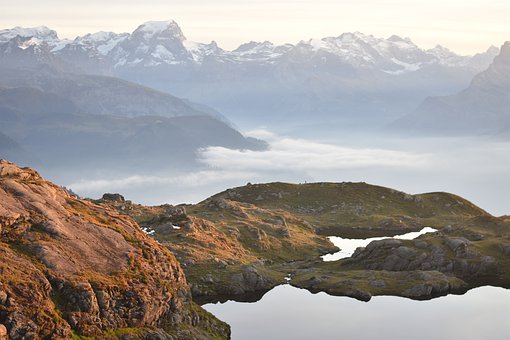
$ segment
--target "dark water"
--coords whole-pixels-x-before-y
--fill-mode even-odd
[[[314,295],[307,291],[287,285],[282,285],[272,290],[256,303],[227,302],[223,304],[208,304],[203,307],[232,326],[232,340],[291,339],[296,340],[303,339],[369,339],[394,340],[398,339],[425,340],[510,340],[510,322],[508,313],[510,308],[510,291],[501,288],[485,287],[474,289],[461,296],[451,295],[428,301],[415,301],[403,298],[386,296],[376,297],[367,303],[344,297],[335,297],[322,293]]]

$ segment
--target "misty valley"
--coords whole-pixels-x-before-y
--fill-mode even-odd
[[[409,38],[393,35],[387,38],[355,32],[285,44],[249,41],[230,51],[212,43],[190,41],[175,21],[146,21],[130,33],[96,32],[65,39],[46,26],[0,29],[0,339],[339,339],[507,339],[510,333],[505,317],[510,298],[510,225],[508,193],[510,188],[510,42],[464,56],[440,45],[422,49]]]

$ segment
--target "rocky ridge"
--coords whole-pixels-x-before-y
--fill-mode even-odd
[[[139,221],[151,235],[176,253],[183,266],[192,287],[192,293],[202,302],[232,299],[239,300],[256,300],[275,285],[290,281],[291,285],[315,292],[323,291],[329,294],[349,296],[368,302],[373,295],[395,295],[418,299],[428,299],[452,293],[462,293],[474,287],[487,284],[506,287],[510,285],[510,225],[505,217],[497,218],[458,196],[446,193],[434,193],[411,195],[391,189],[360,183],[318,183],[304,184],[268,183],[234,188],[218,194],[196,205],[147,207],[116,202],[115,207]],[[366,248],[358,248],[352,257],[326,263],[318,256],[335,251],[328,245],[326,235],[333,233],[338,236],[363,238],[377,236],[388,236],[415,231],[428,226],[440,230],[412,240],[386,239],[372,242]]]
[[[427,50],[421,49],[408,38],[402,38],[394,35],[386,39],[376,37],[358,32],[348,32],[336,37],[327,37],[320,39],[303,40],[296,44],[275,45],[268,41],[246,43],[231,51],[221,49],[214,41],[208,44],[194,42],[186,39],[181,29],[174,20],[166,21],[148,21],[139,26],[131,33],[98,32],[77,37],[73,40],[60,40],[56,32],[46,27],[4,29],[0,31],[0,43],[6,43],[20,37],[19,48],[24,49],[33,46],[47,46],[51,53],[64,59],[94,60],[95,63],[108,62],[110,67],[117,68],[140,66],[151,67],[162,65],[202,65],[211,61],[238,64],[246,63],[263,64],[272,64],[284,61],[302,62],[316,58],[334,58],[345,64],[368,69],[378,69],[388,74],[396,75],[417,71],[421,68],[435,64],[449,66],[477,68],[483,57],[479,55],[471,57],[459,55],[439,45],[432,49]],[[492,48],[486,53],[493,56],[497,52],[496,48]]]
[[[238,124],[258,125],[272,123],[275,128],[300,129],[304,126],[322,126],[321,132],[337,133],[339,129],[348,129],[352,124],[380,128],[412,111],[427,97],[454,93],[466,87],[474,75],[486,69],[500,50],[496,46],[474,56],[461,56],[441,46],[428,50],[419,47],[409,39],[396,36],[382,38],[357,32],[319,39],[304,40],[294,44],[277,45],[267,41],[246,43],[231,51],[223,49],[215,42],[201,43],[188,40],[176,22],[168,21],[144,23],[130,33],[96,32],[71,40],[56,40],[48,28],[28,29],[8,29],[0,32],[0,59],[3,67],[20,69],[43,65],[76,73],[114,76],[214,107]],[[320,121],[329,121],[324,126]]]
[[[87,336],[106,338],[207,339],[213,337],[228,338],[230,333],[228,326],[213,317],[192,302],[190,292],[184,273],[172,253],[145,234],[131,218],[111,209],[77,198],[64,189],[46,181],[36,171],[0,160],[0,330],[5,330],[11,339],[64,338]]]

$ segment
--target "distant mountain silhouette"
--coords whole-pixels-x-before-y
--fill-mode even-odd
[[[469,87],[455,95],[451,96],[427,98],[417,110],[397,121],[394,126],[419,133],[434,134],[497,134],[510,128],[510,42],[506,42],[502,47],[500,53],[488,69],[475,76]]]
[[[99,32],[85,35],[72,40],[59,39],[56,32],[44,27],[28,29],[18,28],[0,31],[0,60],[3,64],[17,67],[43,62],[59,70],[100,75],[111,75],[132,81],[214,107],[231,119],[246,126],[262,124],[286,128],[316,123],[320,119],[339,126],[346,124],[382,125],[412,110],[426,97],[454,93],[467,86],[474,75],[487,68],[499,50],[494,47],[474,56],[461,56],[441,46],[426,50],[420,48],[409,39],[393,36],[386,39],[360,33],[345,33],[338,36],[302,41],[296,44],[276,45],[268,41],[246,43],[231,51],[222,49],[214,42],[205,44],[188,40],[175,21],[146,22],[130,33]]]

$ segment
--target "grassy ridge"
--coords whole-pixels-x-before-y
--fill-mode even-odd
[[[293,184],[276,182],[276,183],[249,185],[227,190],[214,196],[216,198],[227,198],[231,200],[254,204],[265,209],[282,209],[290,212],[310,222],[319,233],[327,235],[346,236],[360,236],[365,237],[377,235],[385,236],[420,229],[425,226],[438,227],[477,216],[488,216],[488,213],[466,200],[456,195],[441,192],[412,195],[388,188],[362,183],[325,183]]]

